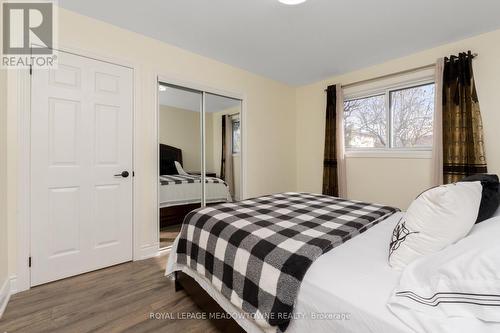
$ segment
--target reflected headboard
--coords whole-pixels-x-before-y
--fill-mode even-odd
[[[178,148],[160,143],[159,148],[159,169],[160,175],[167,175],[178,174],[173,161],[178,161],[183,166],[182,154],[182,150]]]

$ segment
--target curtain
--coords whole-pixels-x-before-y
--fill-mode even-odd
[[[443,91],[443,184],[455,182],[467,176],[480,173],[487,173],[487,166],[484,145],[483,128],[478,98],[475,85],[472,64],[473,56],[470,51],[466,53],[461,53],[457,56],[453,56],[444,59]]]
[[[444,58],[437,59],[435,70],[435,95],[433,127],[433,137],[432,160],[432,183],[435,187],[443,184],[443,111],[443,82]]]
[[[337,134],[336,143],[337,147],[336,151],[337,163],[338,187],[338,196],[342,198],[346,198],[347,196],[346,168],[345,151],[344,123],[344,100],[343,95],[342,88],[339,83],[336,87],[336,110],[340,110],[340,112],[337,112],[336,121],[336,136]]]
[[[227,183],[228,187],[231,197],[234,197],[234,186],[233,167],[232,144],[232,121],[231,116],[225,114],[222,118],[222,146],[221,169],[221,178]]]
[[[346,173],[344,151],[343,106],[343,99],[340,85],[332,85],[327,88],[326,122],[325,135],[324,161],[323,166],[323,194],[338,197],[346,197]]]

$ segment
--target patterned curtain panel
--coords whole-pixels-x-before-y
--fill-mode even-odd
[[[336,146],[336,103],[337,99],[336,92],[336,86],[332,85],[327,88],[326,124],[325,139],[324,161],[323,172],[323,194],[337,197],[339,193],[338,184],[337,161]]]
[[[472,64],[473,55],[469,52],[445,58],[443,81],[443,180],[444,184],[455,182],[467,176],[480,173],[487,173],[487,168],[484,145],[483,128],[479,104],[474,80]]]

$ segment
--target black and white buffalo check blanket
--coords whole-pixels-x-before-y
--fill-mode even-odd
[[[248,314],[263,328],[275,327],[277,331],[285,331],[292,317],[294,304],[302,280],[307,270],[318,257],[397,212],[396,208],[307,193],[283,193],[256,198],[234,203],[227,203],[203,208],[193,211],[186,216],[178,241],[175,261],[176,269],[193,270],[210,281],[213,287],[244,313]]]
[[[163,175],[159,177],[161,185],[173,185],[193,183],[201,183],[201,176],[195,175]],[[205,183],[212,183],[216,184],[219,183],[224,184],[227,188],[227,184],[222,180],[218,178],[212,177],[205,177]]]

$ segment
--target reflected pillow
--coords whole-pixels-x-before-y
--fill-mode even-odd
[[[189,174],[185,172],[181,164],[177,161],[174,162],[176,170],[179,175],[187,175]]]

